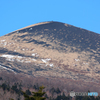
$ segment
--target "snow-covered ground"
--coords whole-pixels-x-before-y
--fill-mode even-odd
[[[39,55],[36,53],[32,53],[32,56],[38,57]]]
[[[40,59],[45,63],[46,63],[52,59],[48,58],[46,59]]]
[[[1,41],[0,45],[5,46],[15,44],[14,42],[8,42],[5,40],[1,40],[0,43]]]
[[[36,59],[32,59],[34,61],[38,61]]]
[[[10,58],[14,58],[16,56],[12,55],[5,54],[0,57],[3,57]]]
[[[46,66],[50,65],[48,66],[52,67],[55,65],[47,63],[52,59],[48,58],[46,59],[42,59],[41,58],[42,62],[46,63]]]
[[[88,63],[85,63],[83,62],[84,65],[88,65]]]
[[[33,53],[32,56],[34,56],[38,53]]]
[[[1,42],[7,41],[5,40],[1,40]]]
[[[23,63],[30,63],[35,61],[39,61],[35,59],[30,57],[26,57],[14,55],[6,54],[4,54],[0,56],[1,57],[7,58],[6,59],[7,61],[11,61],[12,62],[17,61]],[[41,59],[42,62],[46,64],[46,66],[48,66],[53,67],[54,65],[48,62],[52,59],[48,58],[46,59]],[[36,54],[38,53],[33,53],[33,55]]]
[[[28,29],[31,30],[32,30],[32,28]]]
[[[51,67],[55,66],[53,64],[49,64],[50,68]]]
[[[1,57],[5,57],[7,59],[5,60],[11,61],[13,61],[18,60],[16,61],[21,62],[24,63],[22,62],[29,63],[33,61],[37,61],[36,60],[29,57],[16,56],[14,55],[4,54],[2,55],[1,56]]]
[[[13,70],[4,66],[0,65],[0,69],[1,68],[14,72],[16,75],[17,73]]]
[[[75,61],[80,61],[80,59],[75,59]]]
[[[46,64],[46,66],[54,67],[54,65],[52,64]]]

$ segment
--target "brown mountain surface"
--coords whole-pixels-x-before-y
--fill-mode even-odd
[[[74,85],[78,88],[79,84],[85,85],[81,87],[89,87],[89,83],[94,84],[93,88],[97,89],[100,85],[100,35],[96,33],[83,29],[67,24],[59,22],[55,22],[51,21],[52,22],[44,22],[35,24],[15,31],[8,34],[4,36],[0,37],[0,69],[1,71],[5,70],[9,72],[12,72],[16,74],[22,74],[29,75],[37,77],[43,77],[48,78],[46,79],[53,78],[58,80],[62,79],[62,85],[64,80],[65,82],[69,80],[68,84]]]

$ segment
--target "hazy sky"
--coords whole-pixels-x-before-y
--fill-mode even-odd
[[[29,25],[34,24],[39,22],[48,21],[57,21],[62,22],[76,26],[82,28],[95,32],[100,34],[100,0],[0,0],[0,36],[2,36],[11,32]]]

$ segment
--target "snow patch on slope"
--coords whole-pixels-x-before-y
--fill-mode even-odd
[[[34,56],[38,53],[33,53],[32,56]]]
[[[16,56],[5,54],[0,57],[12,58]]]
[[[46,63],[52,59],[48,58],[46,59],[40,59],[45,63]]]
[[[0,65],[0,69],[1,68],[14,72],[16,75],[17,73],[15,71],[9,68],[7,68],[4,66]]]
[[[1,40],[1,42],[7,41],[5,40]]]
[[[52,67],[55,65],[47,63],[52,59],[48,58],[46,59],[42,59],[41,58],[42,62],[46,63],[46,66],[50,65],[48,66]]]
[[[27,63],[31,63],[32,61],[36,61],[36,60],[29,57],[16,56],[14,55],[5,54],[1,55],[1,57],[5,57],[6,59],[6,60],[10,61],[14,62],[13,61],[17,60],[18,62],[22,62],[23,64],[23,62]]]

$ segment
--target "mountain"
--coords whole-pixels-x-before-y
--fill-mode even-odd
[[[52,21],[47,21],[49,22],[43,22],[31,25],[21,29],[15,31],[0,37],[0,66],[1,74],[4,70],[8,73],[13,73],[17,75],[23,74],[23,75],[27,76],[31,76],[36,78],[41,77],[46,79],[45,82],[47,81],[59,86],[61,86],[66,89],[70,90],[72,89],[78,91],[85,91],[87,90],[96,91],[100,93],[100,34],[95,33],[84,29],[80,28],[64,23]]]

